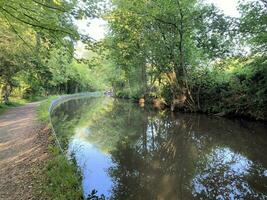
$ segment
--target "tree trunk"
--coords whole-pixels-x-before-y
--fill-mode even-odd
[[[9,98],[12,90],[12,87],[9,85],[11,84],[5,83],[3,87],[2,88],[1,94],[3,103],[6,104],[10,103],[9,102]]]
[[[147,93],[147,79],[146,68],[145,64],[142,64],[141,69],[142,84],[142,92],[144,97],[146,97]]]

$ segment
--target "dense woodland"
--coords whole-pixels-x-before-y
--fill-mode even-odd
[[[113,0],[109,2],[100,0],[0,0],[0,80],[1,100],[4,104],[9,102],[10,97],[17,97],[30,99],[37,96],[94,91],[113,90],[115,96],[137,100],[141,100],[147,104],[153,103],[156,107],[195,112],[213,113],[219,115],[242,116],[256,119],[267,120],[267,0],[241,0],[238,7],[240,14],[239,18],[230,17],[225,15],[213,5],[200,0]],[[88,36],[79,33],[74,20],[101,18],[108,22],[108,33],[102,41],[96,41]],[[81,59],[75,58],[75,46],[78,41],[82,41],[87,47],[88,55]]]

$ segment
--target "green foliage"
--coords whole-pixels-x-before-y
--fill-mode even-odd
[[[4,112],[10,108],[24,105],[26,102],[26,101],[21,99],[11,98],[11,100],[6,104],[0,103],[0,114],[4,113]]]
[[[105,7],[108,3],[103,0],[78,1],[74,0],[69,1],[65,0],[59,1],[27,0],[23,3],[17,0],[0,0],[0,80],[1,102],[8,104],[10,95],[32,100],[35,96],[47,96],[53,94],[67,94],[87,91],[108,90],[113,90],[116,96],[127,98],[161,99],[172,107],[176,100],[185,99],[178,107],[184,110],[210,112],[221,112],[244,115],[263,119],[265,110],[266,54],[266,2],[262,0],[240,1],[239,6],[241,17],[237,19],[226,16],[213,5],[205,4],[200,0],[154,0],[150,1],[142,0],[114,0],[110,2],[113,6],[109,9]],[[97,42],[88,36],[78,34],[72,19],[103,17],[108,22],[109,33],[105,40]],[[89,50],[86,56],[80,60],[74,59],[74,45],[77,40],[81,40],[86,43]],[[229,63],[234,66],[234,71],[229,70]],[[247,53],[239,51],[250,48]],[[257,91],[254,98],[251,91]],[[245,80],[239,81],[240,77]]]
[[[242,0],[240,4],[239,8],[241,12],[242,16],[239,23],[240,23],[240,34],[241,32],[242,39],[246,44],[250,44],[252,49],[255,53],[265,53],[266,55],[267,47],[267,31],[266,33],[267,25],[267,16],[266,1],[262,0],[260,0],[246,1]]]
[[[267,77],[266,58],[262,57],[252,57],[249,59],[237,59],[227,60],[223,63],[216,64],[214,69],[210,70],[208,69],[199,71],[193,76],[191,81],[193,89],[193,96],[198,100],[199,110],[210,113],[216,113],[223,112],[223,115],[238,115],[258,119],[266,120],[267,106],[266,108],[267,99],[266,97],[267,87],[266,83]],[[219,68],[223,64],[224,69]]]
[[[113,0],[114,8],[105,16],[109,23],[110,33],[106,41],[110,57],[117,69],[118,78],[111,83],[117,96],[137,99],[143,97],[147,99],[161,99],[171,107],[175,106],[175,102],[181,102],[180,98],[185,100],[179,105],[178,109],[203,112],[245,116],[258,119],[266,119],[266,16],[266,4],[263,0],[239,1],[239,9],[242,15],[239,19],[226,16],[213,5],[207,5],[200,1],[190,1],[186,0],[178,1],[171,0],[167,1],[160,0],[146,1],[117,1]],[[248,44],[251,49],[248,53],[240,52],[240,49],[246,49]]]
[[[0,21],[1,25],[0,30],[0,82],[1,102],[8,103],[9,97],[15,94],[26,99],[31,99],[37,96],[46,96],[50,94],[73,93],[78,92],[95,90],[107,86],[99,82],[97,78],[99,70],[92,74],[92,70],[89,70],[89,66],[74,59],[74,45],[76,41],[85,37],[78,34],[77,28],[74,24],[74,19],[81,19],[85,17],[93,18],[99,15],[99,7],[101,4],[99,0],[91,0],[84,2],[73,0],[69,1],[65,0],[55,0],[51,1],[35,0],[33,1],[27,0],[23,2],[16,0],[9,1],[5,0],[1,0],[0,5]]]
[[[148,96],[156,90],[161,90],[157,87],[168,87],[172,96],[180,95],[176,93],[183,93],[184,89],[189,90],[186,80],[188,75],[187,70],[194,65],[198,65],[208,59],[212,59],[225,56],[229,52],[227,50],[231,44],[230,35],[226,29],[230,24],[230,20],[225,17],[221,14],[217,14],[218,10],[213,6],[204,5],[197,1],[190,1],[186,0],[178,1],[170,1],[157,0],[149,2],[143,1],[114,1],[115,8],[106,17],[110,25],[111,32],[107,41],[107,45],[110,50],[110,56],[117,67],[123,70],[123,78],[118,82],[122,85],[115,88],[120,95],[132,97],[136,98],[144,96]],[[171,80],[167,77],[171,74],[175,74]]]

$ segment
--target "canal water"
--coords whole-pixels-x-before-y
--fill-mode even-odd
[[[107,97],[93,97],[70,100],[59,105],[52,114],[52,122],[61,144],[70,157],[74,158],[81,172],[84,196],[90,199],[141,200],[216,199],[267,199],[267,126],[262,123],[250,122],[243,120],[226,119],[197,114],[171,113],[167,111],[160,111],[147,108],[141,108],[137,105],[128,101],[115,99]]]

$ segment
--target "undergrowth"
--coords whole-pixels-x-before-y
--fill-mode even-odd
[[[10,108],[15,107],[21,106],[26,104],[29,101],[22,99],[16,98],[12,98],[11,96],[10,100],[11,101],[5,104],[6,103],[0,103],[0,114],[4,113],[4,112]]]

